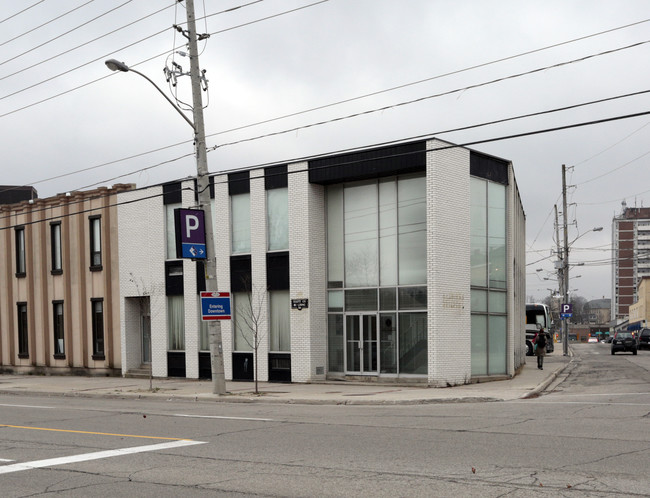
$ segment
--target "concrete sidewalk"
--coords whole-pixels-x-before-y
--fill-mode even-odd
[[[18,394],[52,396],[139,398],[180,399],[225,402],[247,402],[321,404],[417,404],[453,402],[502,401],[519,399],[539,395],[569,364],[572,357],[565,357],[557,351],[546,357],[544,370],[537,369],[535,357],[527,357],[527,363],[513,379],[442,388],[419,387],[380,383],[357,383],[331,381],[322,383],[304,384],[299,383],[287,384],[258,382],[259,394],[255,394],[253,382],[226,382],[228,394],[221,396],[212,394],[212,381],[171,378],[154,378],[150,383],[150,379],[115,377],[0,375],[0,394]]]

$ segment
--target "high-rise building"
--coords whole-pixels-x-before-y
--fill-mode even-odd
[[[612,283],[612,320],[620,322],[628,318],[629,308],[637,299],[638,284],[644,276],[650,276],[650,208],[628,207],[623,201],[623,208],[621,214],[613,218],[612,227],[613,268]]]

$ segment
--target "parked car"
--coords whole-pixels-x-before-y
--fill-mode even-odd
[[[650,329],[646,328],[642,329],[638,337],[638,349],[650,349]]]
[[[613,355],[617,352],[632,352],[633,356],[637,354],[637,342],[635,337],[633,333],[628,331],[618,331],[614,336],[611,345],[611,354]]]

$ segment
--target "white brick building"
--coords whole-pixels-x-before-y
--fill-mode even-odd
[[[252,379],[254,362],[251,317],[258,330],[258,380],[309,382],[334,378],[424,382],[433,386],[457,385],[480,379],[510,377],[524,363],[525,219],[511,163],[438,140],[425,140],[272,166],[220,173],[211,177],[218,287],[232,294],[233,320],[221,323],[226,379]],[[193,178],[119,194],[119,246],[121,306],[122,368],[124,374],[150,364],[154,376],[210,377],[207,329],[201,325],[198,292],[204,287],[203,264],[175,258],[173,210],[178,207],[196,207]],[[291,306],[306,299],[302,310]]]

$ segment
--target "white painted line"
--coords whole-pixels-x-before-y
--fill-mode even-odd
[[[11,462],[15,460],[7,459],[0,459],[0,462]]]
[[[192,415],[186,414],[174,414],[173,416],[177,417],[196,418],[220,419],[233,420],[259,421],[273,422],[273,419],[261,418],[237,417],[219,416]]]
[[[514,403],[544,404],[567,405],[594,405],[601,406],[599,405],[608,406],[650,406],[650,403],[640,403],[618,402],[613,401],[609,402],[600,402],[578,401],[547,401],[538,399],[537,401],[533,400],[529,400],[511,401]]]
[[[48,409],[52,409],[55,407],[48,406],[28,405],[7,404],[0,404],[0,406],[8,407],[29,408]]]
[[[183,440],[143,446],[102,451],[93,453],[89,453],[30,462],[19,463],[5,466],[0,466],[0,474],[4,474],[21,471],[82,462],[124,455],[163,450],[200,444],[205,444],[205,442],[197,441]]]

